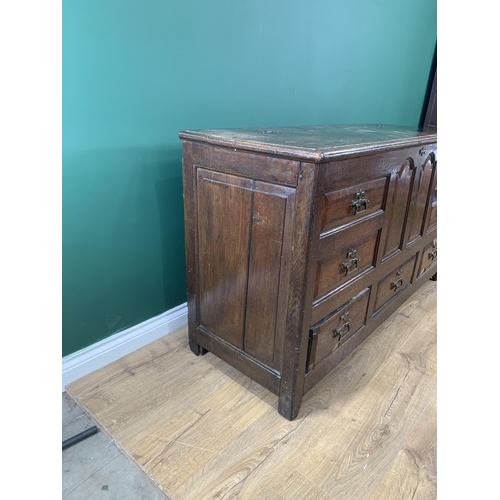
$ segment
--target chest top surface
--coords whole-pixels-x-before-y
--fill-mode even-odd
[[[387,125],[383,124],[365,124],[337,125],[324,125],[292,127],[247,128],[231,129],[186,130],[179,133],[179,137],[184,140],[192,140],[215,145],[265,153],[317,162],[325,161],[341,156],[349,156],[357,154],[432,143],[437,141],[437,134],[427,132],[417,128]]]

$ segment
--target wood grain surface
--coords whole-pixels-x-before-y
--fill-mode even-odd
[[[429,281],[330,373],[305,395],[297,418],[291,422],[277,413],[278,397],[210,353],[202,357],[195,357],[188,347],[187,329],[181,329],[69,385],[66,390],[97,423],[158,486],[169,497],[175,500],[201,499],[392,500],[436,499],[436,282]]]
[[[179,132],[179,137],[184,140],[193,141],[214,145],[257,152],[268,152],[270,147],[280,156],[319,162],[333,158],[372,150],[374,146],[378,149],[385,150],[417,144],[426,140],[431,134],[435,139],[437,134],[430,130],[424,132],[417,128],[396,126],[381,124],[332,124],[328,125],[293,127],[273,127],[269,129],[256,128],[197,130],[187,130]]]

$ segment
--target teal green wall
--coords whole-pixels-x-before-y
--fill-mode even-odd
[[[187,0],[64,0],[63,10],[63,357],[186,301],[181,170],[181,144],[177,134],[180,129],[368,122],[419,125],[436,39],[436,0]]]

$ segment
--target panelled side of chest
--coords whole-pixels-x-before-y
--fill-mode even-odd
[[[318,238],[317,262],[311,319],[310,348],[305,387],[306,392],[372,332],[371,331],[414,291],[418,276],[419,286],[429,274],[423,259],[423,248],[434,243],[436,221],[433,197],[437,162],[435,145],[420,146],[334,161],[323,164],[321,195],[318,199],[317,213],[321,220]],[[320,337],[326,335],[331,338],[326,341]]]
[[[188,282],[188,323],[190,346],[195,354],[203,354],[208,350],[240,370],[276,394],[289,398],[281,406],[287,406],[297,383],[295,365],[300,362],[305,366],[306,351],[297,350],[292,344],[301,337],[303,316],[296,313],[304,310],[307,268],[309,229],[316,169],[312,165],[306,166],[295,160],[219,147],[195,142],[183,141],[183,165],[186,232],[186,257]]]

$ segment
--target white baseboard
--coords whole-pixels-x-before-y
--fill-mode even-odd
[[[182,327],[187,325],[187,303],[183,304],[121,332],[111,336],[84,349],[63,358],[62,363],[62,390],[64,393],[66,385],[148,344]]]

